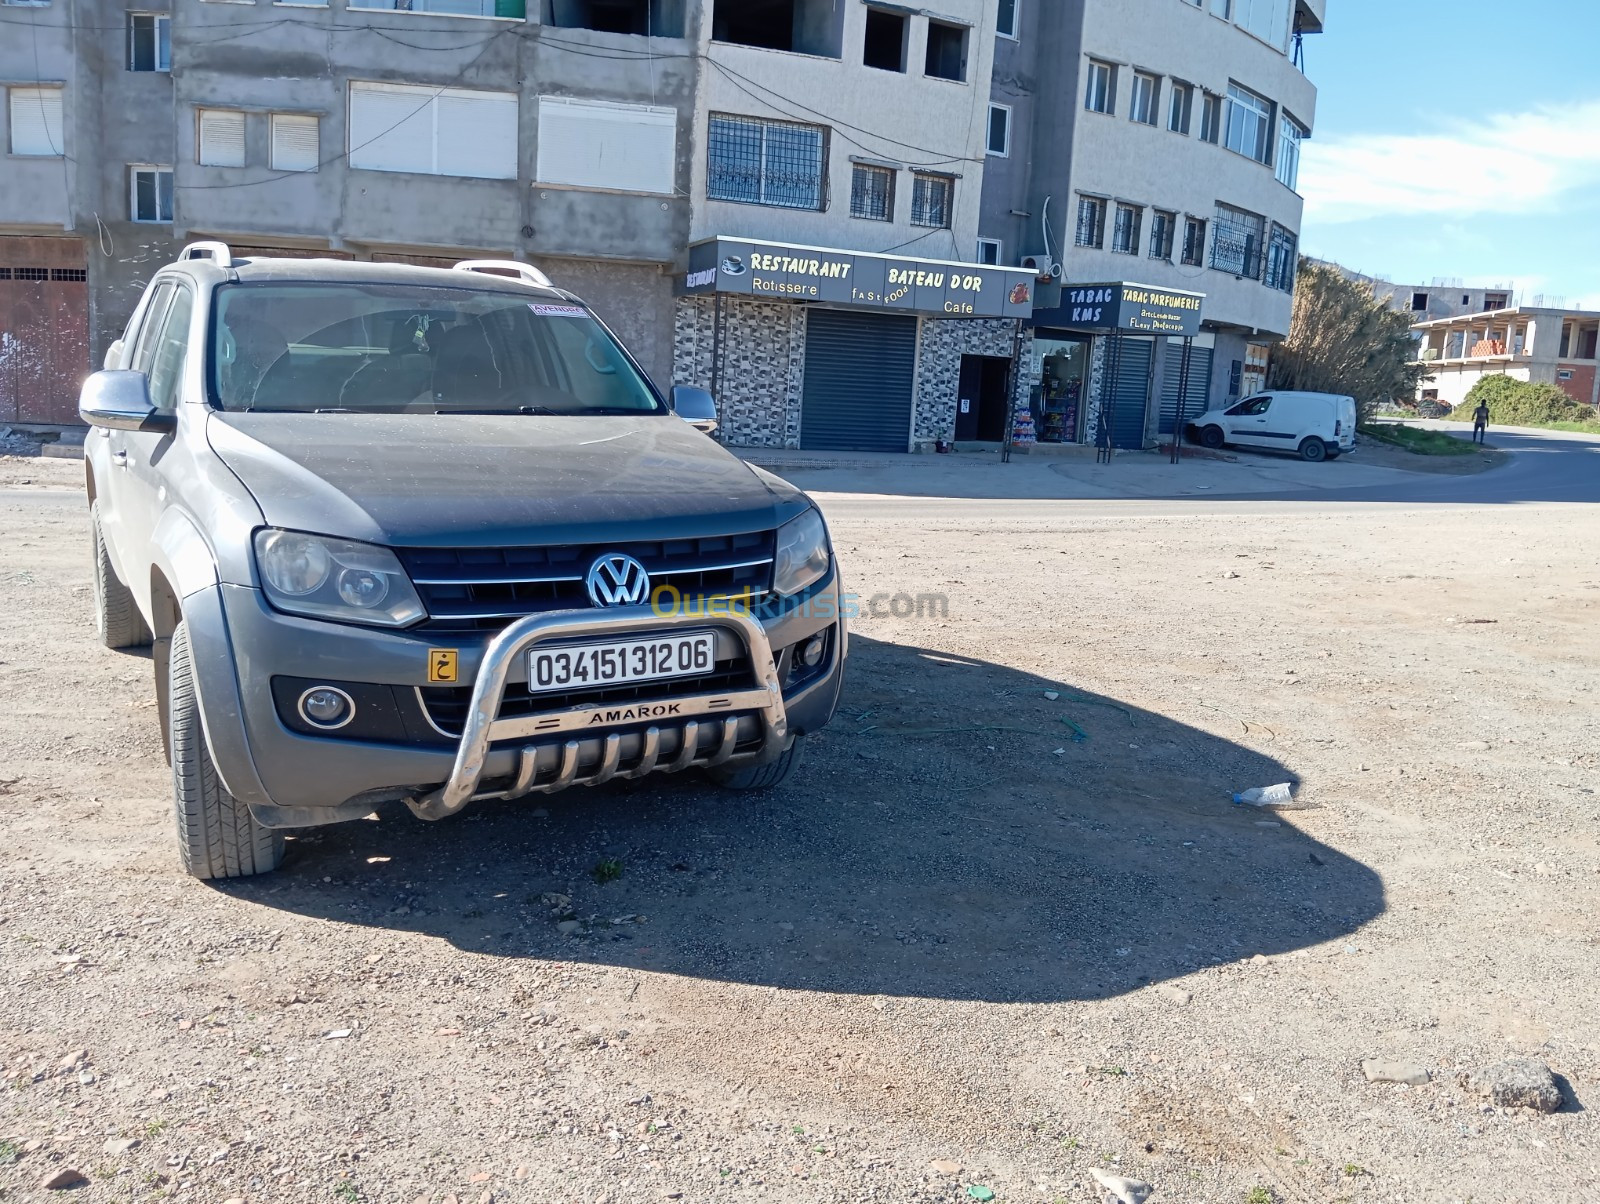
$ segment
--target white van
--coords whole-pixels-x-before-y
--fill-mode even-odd
[[[1352,397],[1325,393],[1294,391],[1272,391],[1249,396],[1224,409],[1209,411],[1186,426],[1188,435],[1210,449],[1229,445],[1290,451],[1311,462],[1332,459],[1355,448],[1356,404]]]

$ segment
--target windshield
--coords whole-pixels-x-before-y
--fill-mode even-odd
[[[211,398],[225,410],[394,413],[535,413],[574,414],[660,412],[664,407],[606,330],[581,305],[469,288],[346,283],[261,283],[219,287],[209,360]]]

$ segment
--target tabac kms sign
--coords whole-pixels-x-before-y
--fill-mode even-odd
[[[1096,284],[1067,284],[1062,287],[1062,304],[1056,309],[1038,312],[1035,316],[1036,325],[1090,331],[1120,331],[1182,338],[1199,334],[1204,294],[1172,290],[1137,283],[1116,282]]]

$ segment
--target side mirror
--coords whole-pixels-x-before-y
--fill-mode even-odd
[[[80,417],[90,425],[119,430],[163,433],[175,430],[177,423],[175,414],[156,410],[149,396],[148,378],[144,373],[125,370],[103,370],[89,375],[81,389],[79,407]]]
[[[715,402],[711,394],[706,390],[692,386],[674,385],[670,395],[670,406],[677,415],[701,431],[709,434],[717,430],[718,420]]]

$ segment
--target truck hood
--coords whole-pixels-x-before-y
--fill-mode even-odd
[[[251,492],[269,525],[393,546],[507,546],[702,537],[770,529],[801,512],[808,503],[800,490],[728,453],[709,437],[673,416],[581,416],[213,413],[206,430],[211,447]]]

